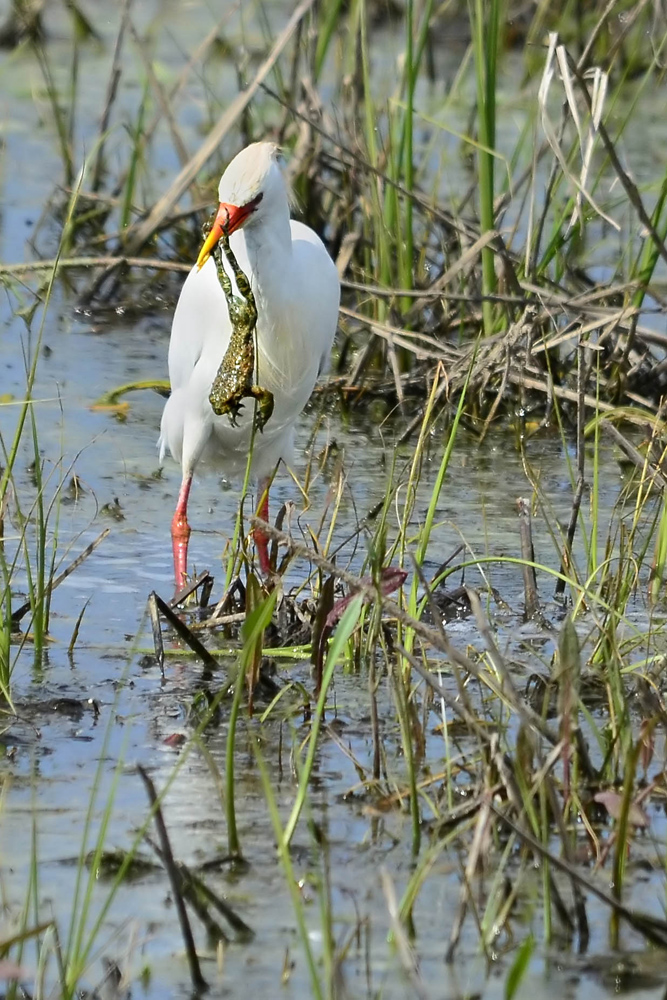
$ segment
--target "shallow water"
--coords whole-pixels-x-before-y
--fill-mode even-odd
[[[185,656],[168,657],[164,676],[144,654],[152,644],[144,610],[150,590],[168,597],[171,587],[169,524],[181,477],[171,462],[159,477],[156,447],[162,400],[150,392],[133,394],[125,421],[90,407],[103,392],[128,381],[164,376],[175,281],[168,280],[146,314],[98,317],[77,312],[75,292],[61,280],[45,320],[43,344],[34,396],[40,446],[50,478],[47,496],[76,473],[82,492],[65,498],[58,516],[59,551],[63,567],[107,526],[110,536],[54,593],[49,653],[36,665],[28,643],[17,659],[12,683],[19,719],[2,738],[8,750],[0,766],[2,892],[9,927],[25,901],[31,861],[31,829],[36,829],[39,917],[55,916],[64,938],[73,909],[76,868],[93,786],[97,789],[86,847],[91,849],[116,777],[117,788],[106,841],[107,847],[128,847],[147,813],[146,794],[133,766],[141,762],[163,788],[181,757],[164,741],[174,733],[190,734],[195,726],[188,713],[195,693],[206,683],[201,667]],[[350,759],[325,734],[318,752],[308,807],[320,833],[317,848],[303,818],[294,840],[293,865],[303,879],[311,947],[318,956],[322,938],[317,885],[328,877],[335,940],[348,946],[341,973],[349,997],[405,998],[411,989],[387,940],[390,923],[380,873],[387,871],[399,899],[414,869],[407,816],[395,810],[377,814]],[[216,995],[236,995],[246,985],[258,996],[308,997],[311,990],[252,748],[257,735],[283,820],[288,816],[296,786],[288,755],[308,729],[292,717],[280,728],[277,717],[241,726],[235,751],[240,834],[249,869],[240,873],[224,865],[205,876],[256,932],[253,944],[228,946],[221,972],[211,955],[203,967]],[[46,257],[55,251],[57,227],[47,219],[36,227],[61,168],[43,94],[32,97],[38,77],[33,59],[25,53],[2,56],[6,84],[0,246],[3,261],[18,261],[30,252],[29,237]],[[516,497],[532,493],[512,437],[494,437],[480,449],[460,434],[440,502],[426,569],[432,572],[464,538],[477,556],[519,555]],[[115,959],[132,980],[146,964],[151,973],[145,996],[190,995],[178,924],[166,875],[161,870],[122,886],[102,926],[84,981],[93,986],[102,977],[100,954]],[[464,841],[440,855],[418,898],[414,914],[420,974],[431,997],[504,996],[507,962],[487,966],[479,956],[478,931],[469,915],[453,967],[442,962],[458,903]],[[333,441],[343,450],[346,484],[335,539],[341,543],[384,494],[394,453],[394,431],[345,420],[325,407],[313,452]],[[214,775],[204,755],[195,747],[184,761],[166,797],[165,814],[176,857],[193,866],[224,857],[227,849],[223,808]],[[591,942],[585,961],[566,950],[546,956],[537,949],[519,996],[605,997],[614,989],[589,957],[608,954],[608,913],[590,902]],[[192,567],[211,569],[221,585],[223,552],[238,508],[238,488],[205,474],[197,480],[192,499]],[[490,564],[485,572],[507,606],[492,608],[501,648],[524,662],[548,662],[554,638],[521,621],[523,594],[519,567]],[[35,341],[39,312],[29,333],[17,313],[20,286],[0,302],[0,432],[9,441],[25,383],[23,352]],[[141,5],[136,14],[140,28],[152,24],[165,74],[180,71],[184,56],[210,27],[210,14],[197,4]],[[339,671],[332,690],[338,736],[366,770],[372,754],[364,677]],[[572,494],[566,456],[558,439],[542,437],[528,443],[528,456],[559,519],[568,517]],[[97,47],[84,47],[81,60],[82,98],[77,125],[77,148],[93,137],[106,82]],[[389,775],[399,782],[405,769],[394,705],[387,684],[380,688],[379,707]],[[627,900],[662,914],[661,881],[637,870]],[[609,515],[624,480],[615,456],[608,451],[601,469],[602,509]],[[413,520],[415,528],[427,505],[443,445],[434,432]],[[317,526],[328,498],[330,465],[310,487],[311,508],[300,515],[300,526]],[[181,123],[193,149],[206,112],[200,89],[194,83]],[[158,188],[179,169],[166,132],[153,148]],[[216,768],[223,772],[227,719],[226,711],[205,738]],[[25,512],[32,502],[29,441],[17,464],[16,486]],[[664,850],[665,820],[656,806],[642,852],[653,858]],[[536,558],[557,569],[555,550],[541,517],[534,519]],[[278,659],[278,679],[313,685],[306,661]],[[69,52],[67,24],[50,11],[54,63]],[[137,112],[137,73],[124,77],[119,106],[129,119]],[[316,402],[299,427],[300,455],[295,473],[303,478],[305,449],[320,403]],[[450,635],[460,648],[479,637],[470,620],[451,624]],[[338,560],[358,571],[366,549],[364,536],[358,546],[344,545]],[[516,918],[517,934],[539,919],[540,876],[535,872],[535,909]],[[427,756],[435,771],[445,757],[441,735],[429,733]],[[284,474],[274,486],[273,504],[300,497]],[[108,894],[102,879],[94,889],[89,925]],[[245,42],[262,42],[257,22],[244,15]],[[665,987],[659,980],[632,993],[637,998],[659,997]],[[66,651],[78,616],[88,601],[72,657]],[[302,583],[306,567],[297,561],[290,570],[289,584]],[[115,26],[101,23],[107,60]],[[641,949],[642,941],[623,930],[623,947]],[[285,5],[274,5],[268,15],[280,26]],[[541,595],[548,602],[554,582],[541,577]],[[239,13],[230,16],[229,32],[239,34]],[[23,964],[34,969],[34,954],[28,945]],[[399,468],[410,461],[411,448],[399,453]],[[470,570],[465,582],[481,584],[480,574]],[[280,986],[283,968],[293,963],[287,982]],[[644,618],[643,603],[637,599],[637,621]],[[501,938],[498,955],[511,945]]]
[[[88,412],[83,395],[64,408],[65,427],[74,426],[73,453],[89,441],[74,467],[89,492],[61,513],[61,536],[83,531],[72,550],[76,552],[107,523],[112,533],[54,595],[52,631],[55,640],[39,670],[26,647],[14,671],[14,692],[22,722],[6,735],[16,753],[3,765],[4,807],[0,817],[5,897],[15,908],[22,901],[30,860],[28,829],[36,823],[40,906],[66,922],[71,909],[73,878],[95,771],[102,761],[91,836],[99,825],[118,761],[123,763],[106,843],[109,848],[128,846],[146,814],[145,793],[132,765],[142,762],[160,788],[169,780],[180,753],[164,744],[171,734],[193,732],[187,709],[202,683],[202,668],[189,658],[168,658],[163,679],[156,665],[145,666],[133,646],[151,647],[144,616],[146,595],[154,588],[168,597],[172,585],[168,525],[180,478],[170,465],[159,482],[142,479],[156,467],[155,444],[161,401],[151,394],[138,394],[126,423]],[[345,941],[359,918],[364,925],[347,954],[342,972],[351,996],[405,997],[407,987],[385,938],[390,927],[379,873],[386,868],[400,895],[413,870],[408,817],[393,812],[379,816],[359,786],[356,768],[326,736],[318,753],[309,802],[324,848],[320,854],[302,820],[293,844],[296,875],[315,878],[328,866],[336,940]],[[240,838],[250,869],[241,875],[223,868],[205,876],[256,932],[253,945],[230,945],[221,974],[210,959],[204,976],[226,992],[249,980],[258,995],[274,995],[286,955],[295,962],[285,996],[311,995],[251,746],[257,723],[239,733],[236,755]],[[430,570],[451,552],[462,534],[478,555],[518,554],[515,497],[529,491],[518,456],[509,443],[468,450],[463,436],[455,450],[428,559]],[[97,944],[131,976],[147,963],[153,972],[148,996],[160,996],[177,983],[188,993],[179,931],[165,874],[158,872],[120,889]],[[504,971],[487,977],[474,925],[468,921],[458,953],[466,960],[446,969],[442,959],[459,896],[461,850],[443,851],[421,893],[414,913],[421,975],[432,996],[503,995]],[[225,821],[219,793],[208,763],[195,748],[182,767],[167,797],[165,814],[176,857],[194,866],[226,855]],[[349,499],[345,502],[337,537],[344,538],[359,515],[383,495],[391,449],[331,416],[323,433],[345,446]],[[236,490],[221,491],[215,477],[200,477],[192,499],[193,541],[194,563],[219,572],[219,557],[237,502]],[[538,639],[534,653],[547,659],[553,641],[533,625],[521,626],[522,591],[519,568],[489,566],[488,577],[510,607],[494,610],[501,645],[510,655],[535,664],[519,648]],[[340,672],[331,692],[339,735],[366,770],[372,755],[364,678]],[[284,821],[296,788],[289,764],[289,749],[308,729],[291,721],[281,734],[277,720],[261,726],[261,746]],[[565,517],[571,495],[561,447],[553,440],[529,448],[546,490]],[[573,956],[560,973],[552,961],[536,957],[522,996],[561,979],[573,995],[607,996],[606,988],[585,975],[576,990],[571,981],[580,975]],[[379,703],[388,770],[399,779],[404,770],[398,726],[389,689],[382,686]],[[607,913],[591,904],[588,915],[593,929],[590,954],[607,952]],[[223,772],[227,722],[224,710],[219,725],[212,728],[205,742],[219,770]],[[278,660],[278,678],[311,686],[308,663]],[[100,504],[117,497],[125,514],[122,523],[92,516],[92,492]],[[119,382],[127,377],[120,352],[110,345],[126,333],[121,329],[93,342],[97,351],[109,347]],[[321,936],[316,887],[310,886],[307,913],[315,953]],[[82,700],[81,717],[54,712],[48,700],[65,696]],[[612,501],[621,476],[611,455],[603,470],[604,494]],[[450,635],[460,648],[477,637],[471,621],[452,623]],[[553,548],[538,520],[535,539],[538,558],[554,566]],[[313,507],[302,520],[316,526],[327,484],[322,478],[313,490]],[[77,614],[89,600],[73,657],[65,652]],[[440,737],[431,736],[427,756],[435,769],[445,756]],[[435,467],[427,468],[417,509],[424,511]],[[653,810],[651,836],[664,843],[664,818]],[[55,418],[52,433],[39,434],[45,452],[61,438]],[[279,499],[299,499],[284,477],[276,490]],[[639,880],[635,891],[643,909],[651,905]],[[302,580],[303,564],[291,568],[293,583]],[[87,981],[100,978],[99,963],[93,964]],[[624,935],[626,947],[641,947],[632,934]],[[100,884],[95,905],[105,901],[105,884]],[[553,584],[544,579],[541,592],[548,599]],[[91,697],[99,704],[99,719],[86,701]],[[308,432],[309,416],[303,418],[302,437]],[[652,989],[636,996],[658,996]]]

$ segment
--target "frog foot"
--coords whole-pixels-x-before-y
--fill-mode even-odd
[[[264,427],[272,415],[274,408],[274,396],[270,391],[256,385],[250,387],[249,393],[257,402],[257,408],[255,418],[255,423],[258,430],[263,431]]]
[[[216,378],[211,389],[209,396],[209,402],[214,413],[219,416],[228,415],[232,426],[237,426],[239,413],[243,408],[243,404],[241,400],[243,394],[226,391],[226,387],[224,382]]]
[[[229,417],[230,423],[233,427],[238,426],[238,418],[241,411],[244,407],[244,405],[239,399],[238,401],[232,400],[229,404],[227,412]]]

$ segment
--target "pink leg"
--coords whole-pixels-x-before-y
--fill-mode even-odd
[[[269,537],[260,529],[254,529],[253,534],[256,549],[262,574],[267,577],[270,574],[271,570],[268,548]],[[260,503],[256,513],[258,517],[267,522],[269,517],[269,488],[271,480],[269,476],[259,481],[259,487],[261,495]]]
[[[183,477],[175,512],[171,525],[172,544],[175,582],[176,590],[181,590],[187,582],[187,562],[188,544],[191,530],[187,520],[187,506],[192,480],[192,474]]]

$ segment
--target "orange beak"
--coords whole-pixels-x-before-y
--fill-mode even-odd
[[[197,261],[198,271],[202,267],[219,241],[224,232],[229,235],[241,226],[256,207],[256,201],[252,201],[241,207],[226,203],[220,203],[213,225],[200,251]]]

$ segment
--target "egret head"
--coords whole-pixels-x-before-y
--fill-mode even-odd
[[[218,191],[220,204],[214,223],[202,247],[197,262],[198,269],[202,267],[224,231],[229,235],[244,225],[258,224],[270,214],[272,206],[285,203],[287,196],[286,184],[277,162],[278,148],[273,142],[257,142],[243,149],[230,163],[221,178]]]

